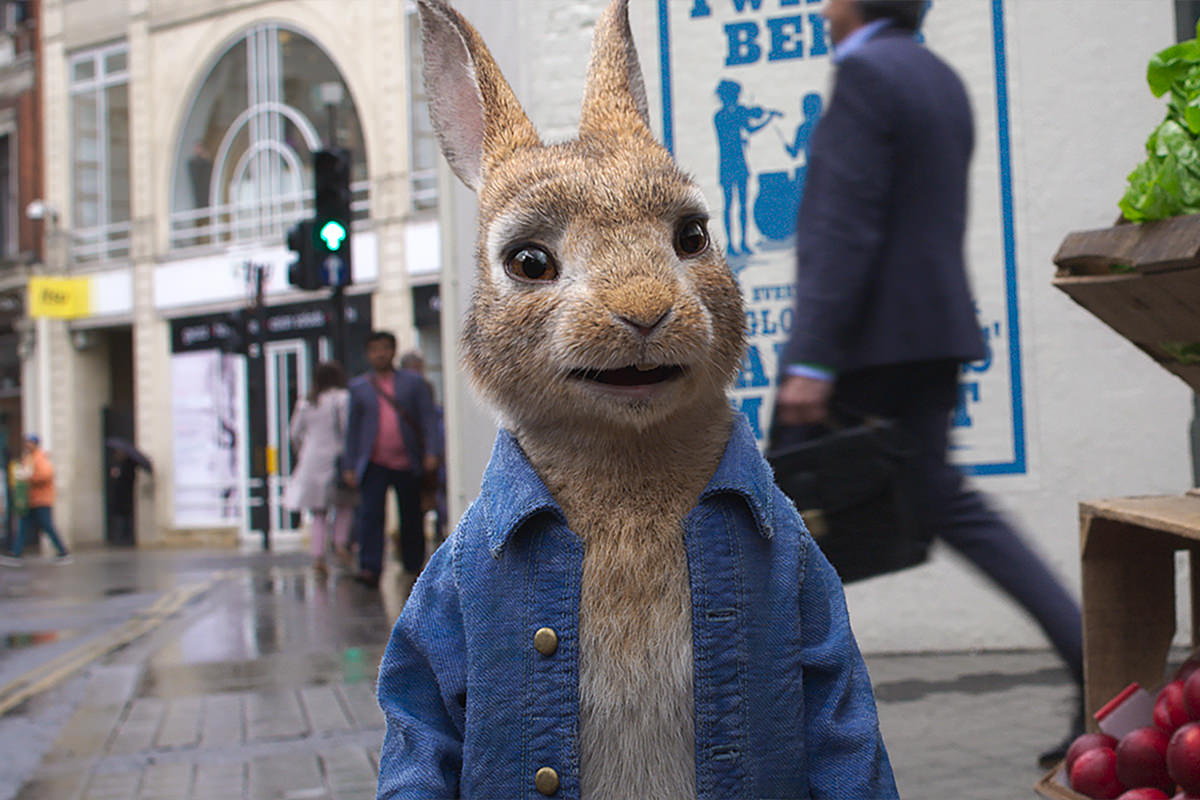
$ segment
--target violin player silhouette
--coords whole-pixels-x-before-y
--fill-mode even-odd
[[[719,155],[719,174],[724,200],[724,222],[728,255],[745,255],[751,253],[747,240],[747,188],[750,172],[744,152],[750,136],[763,128],[775,118],[783,116],[782,112],[757,106],[746,106],[739,103],[742,87],[740,83],[723,79],[715,90],[723,105],[714,116],[714,126],[717,136]],[[741,248],[737,248],[731,220],[734,197],[739,205],[738,215],[741,237]]]
[[[785,116],[780,111],[759,106],[744,106],[739,101],[742,88],[736,81],[722,80],[715,91],[724,104],[714,117],[720,160],[720,180],[724,195],[724,219],[729,256],[748,255],[751,251],[747,243],[747,189],[750,173],[745,154],[745,148],[750,135],[760,130],[776,118]],[[785,170],[764,171],[758,174],[757,192],[753,202],[753,221],[766,239],[783,242],[793,234],[800,197],[803,192],[812,133],[823,111],[821,95],[813,91],[804,95],[801,101],[802,119],[790,144],[779,134],[785,151],[793,161],[803,153],[806,162],[789,172]],[[741,243],[740,249],[736,246],[731,221],[735,196],[738,203]]]

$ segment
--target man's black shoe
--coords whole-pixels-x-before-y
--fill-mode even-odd
[[[1075,718],[1072,722],[1071,730],[1061,742],[1052,748],[1040,754],[1038,758],[1039,767],[1043,769],[1049,769],[1065,759],[1067,751],[1072,743],[1085,732],[1085,718],[1081,701],[1080,700],[1079,709]]]
[[[367,571],[361,571],[355,578],[356,581],[370,589],[377,589],[379,585],[379,575],[375,573]]]
[[[1069,735],[1058,744],[1040,754],[1038,758],[1038,764],[1041,769],[1047,770],[1052,768],[1066,757],[1067,750],[1076,737],[1073,735]]]

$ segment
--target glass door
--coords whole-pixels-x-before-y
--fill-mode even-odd
[[[307,343],[302,338],[266,343],[267,387],[267,475],[270,516],[269,522],[273,540],[277,534],[298,535],[301,522],[300,515],[284,507],[283,500],[297,455],[292,446],[289,430],[293,411],[299,398],[310,390],[310,365]]]

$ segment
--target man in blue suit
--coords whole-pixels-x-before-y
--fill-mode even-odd
[[[373,332],[367,340],[367,358],[372,370],[355,378],[349,385],[349,405],[343,461],[343,481],[362,490],[359,514],[360,580],[371,587],[377,586],[383,562],[383,529],[388,488],[396,492],[400,523],[400,546],[402,565],[415,577],[424,566],[425,548],[420,501],[421,476],[437,472],[439,458],[435,411],[430,386],[418,373],[393,369],[396,353],[396,338],[388,332]]]
[[[965,487],[960,472],[946,460],[950,415],[956,403],[960,364],[986,357],[964,263],[969,164],[973,146],[973,122],[965,87],[950,67],[914,39],[927,5],[923,0],[829,0],[824,12],[829,22],[837,71],[829,104],[812,138],[805,191],[798,214],[795,324],[784,352],[771,447],[784,446],[822,434],[825,423],[845,410],[892,419],[918,443],[918,454],[908,473],[924,531],[958,550],[1033,616],[1065,662],[1074,680],[1082,686],[1082,630],[1079,607],[1048,568],[979,494]],[[1071,731],[1082,730],[1082,704]],[[1066,749],[1060,746],[1042,756],[1049,761]]]

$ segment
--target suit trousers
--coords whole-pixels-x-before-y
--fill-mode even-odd
[[[914,438],[918,452],[907,476],[921,523],[932,538],[938,538],[962,555],[1016,602],[1037,622],[1069,669],[1072,678],[1082,687],[1083,674],[1081,610],[1076,600],[1008,522],[991,508],[980,493],[968,488],[959,469],[947,461],[950,416],[957,402],[958,362],[932,361],[871,367],[838,375],[831,400],[832,416],[847,425],[864,415],[889,418]],[[773,448],[804,441],[824,431],[820,426],[777,427],[771,434]]]
[[[390,487],[396,493],[400,524],[400,542],[401,560],[406,570],[413,575],[419,573],[424,564],[425,546],[420,503],[420,481],[413,470],[397,470],[369,463],[362,477],[359,516],[359,554],[361,570],[378,576],[382,571],[386,498]]]

